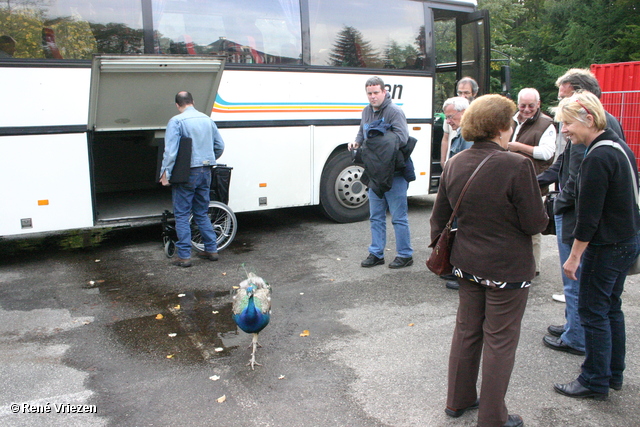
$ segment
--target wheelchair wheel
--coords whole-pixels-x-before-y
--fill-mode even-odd
[[[163,237],[163,242],[164,252],[167,258],[171,258],[175,255],[176,251],[176,249],[175,242],[168,237]]]
[[[226,205],[220,202],[212,201],[209,206],[208,215],[211,220],[213,228],[216,234],[216,239],[218,251],[222,250],[230,244],[236,235],[237,227],[237,220],[235,215],[231,209]],[[204,244],[200,233],[197,226],[193,220],[193,215],[189,219],[191,230],[192,246],[199,251],[204,251]]]

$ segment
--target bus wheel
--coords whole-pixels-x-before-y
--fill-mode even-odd
[[[320,204],[323,214],[335,221],[341,223],[355,222],[367,219],[369,214],[367,187],[360,181],[363,171],[363,167],[352,163],[351,154],[346,150],[330,158],[323,170],[320,187]]]

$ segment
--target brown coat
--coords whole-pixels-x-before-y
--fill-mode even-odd
[[[473,146],[450,159],[445,166],[430,221],[432,240],[436,237],[446,225],[464,185],[480,162],[494,150],[500,150],[479,171],[465,194],[457,215],[458,230],[452,250],[451,263],[467,273],[491,280],[509,282],[519,282],[533,279],[535,274],[535,263],[532,250],[531,236],[540,232],[546,228],[548,218],[545,212],[532,162],[519,154],[508,152],[494,142],[475,142]]]

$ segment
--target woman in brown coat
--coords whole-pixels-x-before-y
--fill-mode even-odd
[[[523,156],[505,151],[511,135],[511,119],[517,108],[512,101],[500,95],[485,95],[475,100],[465,112],[461,124],[463,139],[475,142],[471,148],[458,154],[445,165],[430,221],[432,238],[436,237],[444,228],[467,181],[476,168],[488,155],[495,153],[479,171],[465,193],[457,214],[458,229],[451,255],[451,261],[460,285],[459,294],[459,306],[449,361],[447,407],[444,412],[453,417],[460,417],[466,410],[479,408],[478,427],[515,427],[524,425],[521,416],[508,414],[504,400],[514,363],[521,323],[528,296],[528,288],[535,273],[531,236],[544,230],[548,221],[543,205],[532,162]],[[476,387],[482,351],[483,377],[479,400]]]

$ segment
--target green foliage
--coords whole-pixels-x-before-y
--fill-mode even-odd
[[[640,2],[632,0],[479,0],[479,8],[490,10],[492,47],[511,56],[512,76],[512,94],[516,95],[519,90],[525,87],[534,87],[540,91],[544,108],[557,103],[556,79],[570,68],[587,68],[594,63],[622,62],[640,60]],[[502,58],[495,53],[494,58]]]

